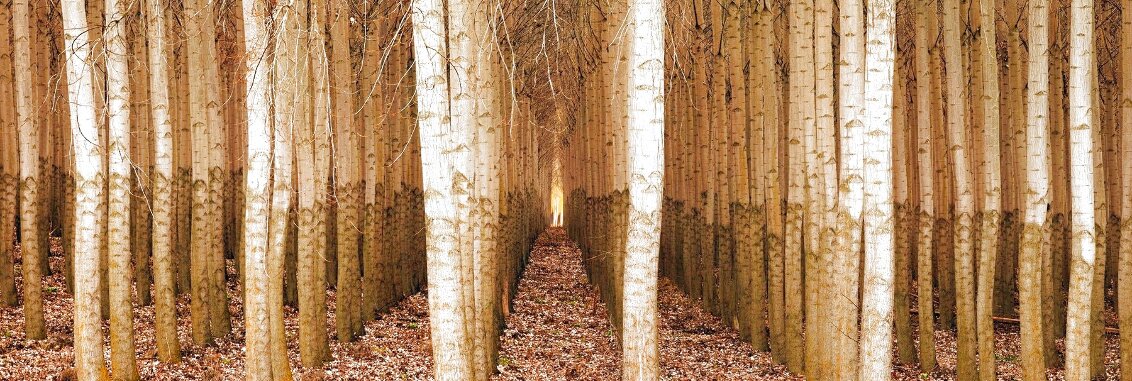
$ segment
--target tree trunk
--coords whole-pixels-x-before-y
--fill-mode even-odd
[[[125,24],[120,21],[109,24],[104,30],[104,42],[106,49],[107,105],[109,136],[108,144],[110,183],[108,226],[110,294],[111,314],[110,325],[111,363],[114,379],[129,380],[139,379],[135,355],[133,313],[131,290],[132,283],[130,235],[130,184],[131,156],[129,143],[131,134],[130,115],[130,86],[128,66],[128,47],[124,36]],[[106,19],[122,20],[129,10],[129,5],[119,0],[106,0]]]
[[[1120,84],[1122,92],[1120,115],[1123,131],[1121,144],[1123,150],[1121,159],[1123,187],[1122,216],[1118,285],[1119,328],[1132,332],[1132,253],[1132,201],[1132,126],[1132,99],[1132,62],[1132,1],[1121,1],[1123,11],[1122,13],[1120,66],[1123,70]],[[1132,334],[1120,335],[1120,378],[1132,380]]]
[[[153,141],[148,92],[148,79],[143,68],[147,68],[146,61],[146,39],[144,34],[137,32],[135,36],[126,35],[130,52],[127,57],[130,61],[129,81],[134,91],[130,92],[130,116],[129,123],[132,132],[129,137],[130,159],[133,167],[128,173],[130,204],[130,247],[133,252],[135,288],[139,305],[144,306],[152,303],[152,270],[150,262],[151,248],[152,205],[148,201],[152,199],[150,184],[146,181],[152,179],[152,141]],[[147,11],[143,7],[143,2],[137,2],[137,8],[133,10],[136,16],[126,19],[129,23],[125,27],[143,28],[145,24]]]
[[[335,44],[332,57],[326,56],[325,41],[321,37],[320,20],[325,19],[324,9],[317,2],[310,2],[311,26],[306,26],[301,13],[293,13],[286,23],[288,37],[301,41],[279,51],[287,53],[282,59],[295,61],[277,61],[282,70],[290,70],[288,74],[277,73],[278,84],[288,87],[287,96],[301,98],[280,100],[295,105],[283,108],[291,113],[284,117],[294,128],[297,181],[297,204],[295,212],[299,229],[293,231],[289,223],[286,228],[297,235],[295,255],[295,277],[288,276],[287,294],[293,289],[297,294],[299,312],[300,354],[304,366],[318,366],[330,359],[326,329],[326,239],[327,231],[326,220],[327,180],[329,176],[328,158],[327,111],[317,110],[312,102],[330,94],[324,94],[328,64],[327,58],[337,60],[339,42]],[[353,319],[349,311],[352,303],[351,290],[339,287],[338,291],[337,312],[337,325],[348,327]],[[339,333],[339,340],[346,341],[352,340],[352,331],[345,334]],[[319,117],[322,123],[312,123],[312,117]],[[339,134],[350,135],[348,130],[340,130]],[[339,203],[349,201],[340,195]],[[338,33],[335,25],[331,33]],[[324,85],[320,89],[314,81]],[[286,244],[291,246],[291,237]]]
[[[807,44],[810,39],[805,31],[808,19],[812,19],[812,5],[805,0],[792,0],[789,7],[791,15],[790,26],[791,31],[789,68],[790,72],[790,113],[788,141],[789,158],[787,199],[785,215],[784,298],[784,351],[788,368],[797,374],[804,370],[804,343],[802,335],[804,294],[802,279],[804,207],[806,174],[803,159],[804,150],[803,143],[806,126],[813,123],[812,99],[813,95],[813,61],[805,54],[813,52]],[[807,75],[811,80],[807,82]]]
[[[384,132],[395,124],[385,118],[388,114],[388,98],[385,90],[385,78],[396,70],[387,70],[380,66],[380,57],[384,57],[382,46],[387,35],[384,32],[384,10],[379,2],[368,10],[368,19],[363,31],[365,46],[361,60],[364,64],[359,80],[358,91],[350,94],[356,94],[355,106],[361,108],[363,112],[360,125],[366,127],[355,127],[357,133],[364,136],[362,154],[365,159],[363,163],[364,170],[359,180],[364,186],[360,189],[359,202],[364,202],[364,226],[362,246],[363,266],[363,318],[370,321],[380,308],[384,308],[391,300],[388,284],[388,277],[385,273],[388,257],[382,250],[384,243],[382,226],[384,221],[386,192],[384,178],[388,165],[386,161],[387,142],[384,138]]]
[[[20,148],[20,169],[19,173],[20,195],[20,235],[21,243],[25,330],[27,339],[38,340],[46,338],[44,319],[42,288],[42,266],[39,262],[46,259],[41,247],[39,226],[40,220],[40,206],[39,187],[41,180],[39,174],[39,133],[40,127],[37,123],[38,112],[32,86],[34,77],[23,75],[18,75],[15,82],[15,95]],[[34,69],[31,58],[31,10],[27,1],[17,0],[13,2],[13,55],[14,69],[16,73],[33,73]]]
[[[462,280],[459,289],[466,333],[464,339],[472,378],[478,378],[484,373],[480,367],[486,365],[484,349],[476,339],[477,325],[488,323],[476,316],[476,285],[481,283],[480,274],[475,271],[474,228],[472,224],[478,217],[472,203],[475,176],[474,157],[467,144],[475,141],[476,125],[474,105],[479,84],[475,69],[478,63],[476,49],[479,42],[476,27],[483,27],[481,19],[488,18],[480,5],[473,1],[449,0],[448,5],[448,78],[450,79],[448,93],[451,131],[447,136],[447,144],[451,147],[460,147],[461,154],[454,157],[448,164],[452,174],[452,194],[457,210],[453,223],[457,232],[468,232],[457,235],[455,252],[459,254],[459,266]]]
[[[174,263],[173,252],[175,231],[173,218],[175,211],[172,183],[174,178],[173,157],[174,153],[173,128],[170,109],[167,48],[165,41],[166,27],[165,2],[161,0],[146,0],[147,41],[149,72],[149,92],[152,122],[154,129],[154,168],[152,181],[153,231],[152,235],[155,324],[158,357],[164,362],[175,363],[180,361],[180,346],[178,338],[175,305]]]
[[[216,44],[217,39],[215,1],[201,0],[199,10],[205,14],[196,20],[201,22],[197,57],[204,71],[203,75],[206,106],[204,111],[209,131],[208,135],[207,166],[208,195],[206,199],[209,243],[208,241],[207,272],[206,279],[209,289],[210,328],[212,337],[222,337],[231,332],[231,321],[228,306],[226,274],[227,273],[225,243],[223,239],[223,233],[225,229],[223,217],[224,181],[226,177],[226,166],[227,136],[220,112],[224,99],[220,99],[219,90],[222,86],[220,82],[218,54]]]
[[[1070,144],[1070,182],[1072,205],[1072,248],[1069,301],[1067,315],[1065,375],[1067,380],[1082,381],[1090,379],[1090,367],[1093,278],[1096,261],[1096,226],[1094,187],[1093,130],[1095,126],[1092,114],[1094,110],[1093,101],[1095,66],[1093,50],[1093,2],[1089,0],[1072,0],[1070,31],[1069,106]]]
[[[981,147],[983,172],[983,213],[980,229],[977,273],[978,277],[976,309],[976,325],[979,360],[979,379],[985,381],[995,380],[994,330],[992,317],[994,313],[995,270],[1001,224],[1001,198],[1000,129],[998,67],[995,15],[995,2],[988,0],[981,0],[979,4],[981,71],[983,75],[982,82],[983,143]]]
[[[186,0],[184,4],[186,42],[188,53],[189,114],[191,126],[192,164],[191,183],[192,195],[191,218],[191,250],[190,257],[192,293],[191,306],[193,342],[198,345],[209,343],[213,338],[211,326],[213,319],[211,305],[216,302],[212,297],[210,264],[212,235],[209,201],[210,180],[209,176],[210,124],[207,86],[214,86],[208,80],[205,66],[209,64],[203,46],[205,37],[203,29],[204,18],[212,17],[212,12],[199,0]]]
[[[894,257],[892,174],[892,88],[896,48],[895,41],[896,3],[890,0],[870,0],[867,4],[868,10],[866,56],[867,69],[864,76],[864,100],[862,118],[867,129],[863,146],[868,147],[863,156],[863,196],[864,254],[862,278],[860,361],[860,380],[887,380],[891,378],[892,366],[893,263]]]
[[[1026,181],[1025,218],[1018,256],[1018,274],[1019,306],[1021,325],[1023,378],[1030,380],[1045,379],[1044,331],[1042,315],[1041,270],[1041,258],[1043,250],[1043,232],[1045,228],[1049,201],[1049,169],[1046,161],[1048,142],[1048,86],[1049,82],[1047,45],[1048,35],[1047,28],[1048,4],[1041,0],[1029,2],[1030,24],[1030,43],[1029,72],[1026,145],[1029,151],[1025,165],[1027,174]]]
[[[908,61],[899,59],[894,72],[893,95],[893,124],[892,128],[893,152],[894,218],[895,248],[893,293],[894,297],[893,304],[897,362],[901,364],[914,364],[916,355],[912,329],[910,305],[911,267],[913,238],[912,221],[916,218],[909,200],[909,192],[913,185],[909,168],[910,157],[909,153],[910,137],[908,121],[908,108],[910,104],[908,94]],[[897,42],[898,56],[906,57],[907,51]],[[903,26],[903,22],[899,22],[898,27]]]
[[[835,304],[824,307],[838,312],[838,317],[831,331],[836,333],[837,343],[817,345],[837,345],[835,352],[837,364],[830,364],[831,371],[837,373],[839,369],[857,369],[859,373],[854,375],[864,377],[865,369],[859,366],[858,347],[858,328],[857,324],[860,311],[858,301],[861,284],[862,216],[864,205],[864,169],[866,135],[873,127],[865,125],[870,99],[866,98],[866,72],[870,63],[866,50],[866,24],[863,1],[849,0],[841,4],[840,28],[843,32],[840,46],[839,85],[838,102],[840,109],[841,170],[837,209],[838,213],[836,247],[832,260],[830,277],[838,280],[839,285],[831,299]],[[864,333],[863,324],[859,332]]]
[[[98,380],[107,378],[105,365],[100,315],[100,282],[99,271],[102,218],[98,208],[104,185],[99,135],[95,115],[92,73],[89,64],[92,60],[88,37],[86,11],[81,1],[77,0],[62,1],[61,13],[67,48],[66,52],[70,121],[74,149],[76,193],[75,208],[75,221],[76,225],[74,263],[75,276],[74,345],[76,378],[84,380]]]
[[[915,30],[915,46],[917,121],[917,129],[916,134],[918,142],[917,154],[919,193],[917,252],[919,343],[919,353],[920,367],[923,371],[932,371],[936,365],[934,337],[933,272],[933,234],[935,227],[934,188],[933,184],[935,172],[932,154],[932,129],[933,125],[932,110],[932,74],[929,55],[927,21],[929,12],[935,12],[934,2],[918,1],[916,6],[917,26]]]
[[[945,50],[947,99],[948,144],[954,170],[954,182],[955,218],[951,223],[954,229],[955,293],[958,346],[958,358],[957,367],[959,379],[973,379],[977,376],[974,301],[975,297],[974,280],[974,262],[972,232],[973,228],[974,206],[971,172],[967,155],[966,123],[964,113],[966,96],[963,76],[960,31],[960,8],[957,0],[945,0],[943,17]]]
[[[269,311],[275,304],[271,298],[282,298],[279,294],[270,294],[271,288],[270,284],[280,280],[270,278],[269,263],[279,261],[272,258],[276,251],[271,249],[269,218],[271,212],[272,144],[275,128],[272,124],[271,105],[272,89],[271,66],[268,51],[271,41],[268,29],[271,25],[271,11],[266,0],[243,0],[244,37],[246,41],[245,68],[248,132],[245,220],[244,226],[245,270],[244,286],[246,351],[245,358],[246,380],[273,380],[271,364],[272,356],[271,315]]]
[[[19,150],[15,103],[11,35],[11,28],[0,28],[0,106],[0,159],[0,232],[0,305],[14,307],[17,303],[13,255],[17,201],[19,190]],[[0,20],[11,20],[11,1],[0,5]]]
[[[328,81],[333,87],[333,123],[337,140],[336,155],[338,169],[336,173],[337,197],[339,209],[337,226],[339,262],[339,303],[352,302],[353,311],[345,315],[340,307],[338,313],[338,336],[340,340],[356,333],[353,328],[362,322],[361,289],[357,272],[360,268],[357,259],[358,226],[363,226],[359,216],[359,189],[357,157],[358,144],[352,121],[354,107],[353,98],[353,73],[350,69],[349,40],[349,6],[343,1],[334,1],[329,14],[331,48],[331,75],[324,80],[316,79],[316,83],[322,84]],[[310,256],[306,259],[311,264],[318,264],[311,273],[317,280],[318,288],[314,289],[317,299],[312,301],[317,315],[309,327],[317,337],[311,345],[324,352],[328,351],[325,333],[325,307],[318,307],[325,302],[325,272],[319,256]],[[313,156],[310,160],[316,163],[316,176],[323,180],[330,163],[325,159],[329,154],[329,136],[318,128],[314,131]],[[325,216],[324,209],[316,206],[314,215],[316,220]],[[312,41],[312,49],[319,53],[322,41]],[[325,187],[324,181],[315,182]],[[325,223],[319,228],[325,232]],[[325,360],[329,360],[329,354],[324,354]],[[320,68],[316,76],[324,73]]]
[[[417,0],[412,3],[413,51],[416,64],[416,83],[419,112],[418,126],[420,131],[424,182],[428,263],[429,313],[432,326],[432,343],[436,379],[441,380],[473,379],[466,319],[461,288],[470,285],[462,276],[460,260],[461,255],[457,228],[459,207],[454,194],[457,177],[464,175],[451,166],[452,162],[466,161],[463,153],[452,150],[464,134],[453,131],[450,118],[448,89],[449,83],[445,17],[445,9],[442,2],[435,0]]]
[[[664,4],[657,0],[635,0],[630,5],[628,19],[631,40],[629,53],[626,113],[628,113],[627,150],[629,180],[629,222],[626,249],[623,303],[623,314],[625,325],[622,337],[623,357],[622,378],[628,380],[650,380],[659,378],[658,319],[656,296],[657,262],[659,245],[660,209],[663,188],[664,78]]]

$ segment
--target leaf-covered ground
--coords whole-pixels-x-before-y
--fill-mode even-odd
[[[426,293],[419,293],[404,299],[374,320],[365,324],[367,334],[350,343],[341,343],[334,339],[334,292],[330,291],[328,298],[330,314],[327,327],[334,360],[319,369],[298,368],[297,326],[298,318],[297,310],[285,306],[285,322],[291,360],[297,380],[383,380],[428,379],[432,373]],[[177,300],[178,330],[182,351],[182,362],[175,364],[161,363],[156,358],[153,306],[136,306],[135,311],[135,336],[139,370],[143,380],[244,380],[244,332],[242,290],[234,280],[235,270],[229,265],[228,295],[232,317],[232,333],[206,346],[193,345],[190,334],[189,298],[181,294]],[[62,258],[55,256],[50,258],[54,274],[45,279],[45,305],[48,340],[29,341],[24,338],[22,307],[0,307],[0,380],[68,380],[73,378],[72,297],[65,289],[65,281],[61,272]],[[109,360],[109,345],[106,341],[106,355]],[[108,324],[103,324],[104,333],[108,331]],[[17,274],[20,268],[17,256]],[[17,288],[22,279],[17,278]]]
[[[606,309],[582,269],[580,252],[560,230],[551,230],[540,237],[524,273],[501,339],[497,380],[540,380],[549,379],[618,380],[621,355],[609,322]],[[659,292],[662,378],[674,380],[769,380],[801,379],[773,362],[768,353],[755,351],[718,318],[704,311],[666,279],[660,279]],[[295,368],[297,380],[409,380],[430,379],[432,369],[426,292],[408,297],[366,325],[366,335],[351,343],[329,342],[335,360],[318,369]],[[53,274],[44,281],[47,340],[25,341],[21,307],[0,307],[0,380],[72,380],[72,300],[63,282],[61,256],[51,256]],[[188,299],[184,294],[178,298],[179,333],[184,361],[175,365],[156,361],[152,306],[137,306],[135,313],[138,364],[143,379],[168,380],[243,380],[243,330],[241,289],[231,280],[228,292],[234,332],[205,347],[191,344]],[[937,329],[934,340],[940,367],[924,375],[916,365],[899,365],[894,372],[895,380],[955,379],[955,331]],[[1019,337],[1017,324],[996,323],[996,360],[999,379],[1019,378]],[[289,306],[285,312],[291,364],[299,365],[297,345],[297,312]],[[1118,335],[1106,336],[1106,379],[1118,379]],[[334,292],[328,294],[330,316],[326,332],[334,334]],[[1063,379],[1060,369],[1050,369],[1049,379]],[[1116,321],[1110,304],[1105,316],[1111,325]],[[1058,342],[1059,353],[1065,349],[1063,341]],[[229,266],[229,279],[235,274]]]
[[[578,248],[567,240],[561,229],[553,229],[542,235],[536,243],[518,286],[511,313],[506,319],[506,327],[502,335],[497,369],[501,380],[556,379],[612,380],[618,378],[621,356],[613,335],[605,304],[601,301],[595,288],[587,282]]]

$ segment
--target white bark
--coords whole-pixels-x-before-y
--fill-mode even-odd
[[[154,130],[153,220],[152,243],[156,340],[158,344],[158,356],[164,362],[179,362],[180,354],[176,328],[174,270],[173,264],[174,208],[172,182],[174,178],[173,165],[173,132],[170,109],[167,48],[165,44],[166,30],[165,2],[161,0],[146,0],[149,77],[150,111]]]
[[[892,333],[894,266],[892,143],[893,74],[894,76],[896,6],[894,0],[868,0],[868,8],[866,53],[865,94],[863,120],[867,130],[864,145],[869,148],[865,151],[863,171],[864,179],[864,254],[862,287],[860,353],[860,380],[887,380],[891,378],[892,364]]]
[[[101,327],[100,304],[100,243],[102,239],[101,214],[98,204],[104,184],[101,179],[102,165],[99,136],[95,116],[92,71],[92,64],[85,6],[81,0],[63,0],[61,12],[65,37],[70,122],[74,152],[76,192],[75,209],[74,262],[75,280],[74,335],[76,378],[83,380],[103,379],[106,375]]]
[[[1092,99],[1095,64],[1093,50],[1093,35],[1094,13],[1092,0],[1073,0],[1071,13],[1069,86],[1070,182],[1072,212],[1071,241],[1070,283],[1066,327],[1066,379],[1072,381],[1084,381],[1090,379],[1090,344],[1091,304],[1094,267],[1096,263],[1096,219],[1094,205],[1093,151],[1094,147],[1093,134],[1094,124]]]
[[[40,130],[38,109],[33,90],[35,76],[28,75],[37,69],[32,62],[31,51],[32,9],[27,1],[13,1],[13,64],[16,75],[15,93],[19,148],[19,175],[17,183],[19,188],[19,207],[23,286],[23,307],[26,337],[35,340],[46,339],[43,307],[41,261],[45,259],[40,240],[40,212],[39,188],[42,181],[39,171]]]
[[[267,273],[268,233],[271,168],[272,118],[270,111],[271,87],[271,65],[267,56],[270,39],[266,29],[269,18],[267,2],[263,0],[243,0],[244,37],[246,41],[245,70],[248,146],[246,189],[247,194],[244,214],[245,284],[246,380],[271,380],[271,353],[267,291],[269,282]]]
[[[830,308],[840,312],[835,331],[837,351],[837,365],[846,367],[857,368],[859,363],[858,308],[860,257],[853,253],[860,253],[862,248],[862,213],[865,206],[864,160],[867,129],[871,127],[864,124],[868,104],[865,90],[867,59],[864,2],[859,0],[847,0],[840,4],[840,25],[841,31],[838,103],[839,107],[841,152],[838,203],[838,224],[835,229],[837,250],[834,254],[837,262],[831,269],[840,286]],[[837,373],[837,366],[829,364],[832,372]]]
[[[1023,377],[1028,380],[1038,380],[1045,379],[1043,331],[1050,327],[1043,327],[1041,290],[1043,241],[1043,231],[1046,227],[1050,196],[1049,145],[1049,88],[1048,21],[1048,1],[1035,0],[1029,3],[1030,34],[1029,77],[1027,86],[1026,129],[1025,190],[1023,232],[1019,242],[1018,263],[1018,282],[1022,364]]]
[[[444,3],[439,0],[414,0],[412,4],[413,49],[416,65],[416,88],[418,111],[418,123],[421,141],[421,155],[426,221],[427,271],[430,321],[433,327],[431,335],[436,379],[441,380],[463,380],[472,378],[466,328],[461,289],[464,285],[461,273],[459,235],[457,228],[458,203],[452,191],[457,180],[452,163],[466,161],[466,151],[455,150],[449,137],[454,131],[450,119],[447,50]]]
[[[623,292],[623,328],[622,332],[623,364],[622,379],[627,380],[659,380],[657,281],[664,169],[664,32],[665,6],[661,0],[634,0],[629,7],[630,42],[629,53],[626,113],[628,112],[627,143],[629,210]]]
[[[109,212],[107,221],[109,262],[108,267],[111,310],[110,322],[111,366],[115,379],[134,380],[139,379],[135,355],[133,313],[131,293],[132,285],[130,227],[130,172],[131,168],[130,145],[130,96],[128,58],[129,53],[124,34],[127,5],[123,0],[106,0],[106,19],[111,21],[104,30],[106,61],[109,166]]]

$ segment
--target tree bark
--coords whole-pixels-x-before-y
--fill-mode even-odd
[[[792,0],[789,7],[791,15],[790,24],[791,31],[789,64],[790,76],[790,113],[787,156],[789,160],[787,201],[785,214],[784,299],[784,335],[783,350],[788,368],[797,373],[804,371],[804,341],[802,335],[804,295],[802,270],[804,233],[803,224],[806,174],[803,158],[805,148],[803,142],[807,125],[813,123],[813,104],[812,100],[813,94],[813,67],[811,47],[807,43],[813,34],[805,31],[807,24],[812,18],[812,4],[804,0]]]
[[[967,151],[967,133],[964,102],[966,98],[962,65],[960,8],[958,0],[945,0],[943,11],[945,60],[947,65],[946,77],[947,97],[948,144],[954,170],[954,184],[955,218],[952,222],[954,229],[955,292],[958,351],[957,371],[959,379],[974,379],[977,375],[974,302],[975,298],[973,238],[974,198],[972,187],[972,176]]]
[[[1093,50],[1093,2],[1089,0],[1072,0],[1070,35],[1069,101],[1070,151],[1070,182],[1072,205],[1072,254],[1070,266],[1070,286],[1066,336],[1065,375],[1067,380],[1082,381],[1090,379],[1090,365],[1093,279],[1096,262],[1096,224],[1094,188],[1093,129],[1096,128],[1092,115],[1094,111],[1093,101],[1095,66]]]
[[[664,74],[664,3],[657,0],[634,0],[630,5],[628,19],[632,41],[630,45],[626,111],[628,115],[627,146],[629,182],[629,215],[628,238],[626,242],[624,305],[623,315],[625,324],[622,337],[623,359],[622,378],[626,380],[650,380],[659,378],[658,327],[658,316],[656,296],[657,260],[659,247],[660,205],[663,190]]]
[[[363,306],[361,302],[360,265],[357,260],[360,219],[358,165],[356,158],[358,150],[357,134],[352,123],[354,106],[353,99],[353,73],[350,68],[349,49],[349,5],[344,1],[333,1],[329,20],[331,45],[331,75],[326,78],[331,80],[333,95],[333,123],[337,140],[336,155],[338,169],[336,173],[337,197],[339,208],[337,226],[339,262],[339,301],[351,301],[353,310],[349,315],[338,311],[339,339],[343,339],[344,329],[351,335],[357,334],[355,327],[360,325],[365,314],[361,313]],[[317,170],[327,171],[329,162],[319,159],[328,156],[329,152],[327,145],[329,136],[316,129],[314,133],[314,160]],[[315,332],[324,331],[325,321],[325,307],[317,307],[317,318],[310,328]],[[325,280],[319,276],[317,294],[316,306],[323,304],[325,299]],[[329,350],[323,333],[315,333],[319,336],[313,344],[323,351]],[[322,263],[317,255],[306,259],[312,263]],[[312,42],[312,48],[319,52],[320,44]],[[316,267],[314,272],[324,272],[322,268]],[[320,207],[316,216],[324,215]]]
[[[418,124],[420,133],[424,183],[428,269],[429,306],[436,379],[441,380],[461,380],[473,378],[466,320],[461,288],[468,285],[461,272],[457,214],[461,213],[454,194],[457,177],[465,174],[455,172],[451,162],[466,161],[463,152],[452,150],[458,141],[450,139],[449,134],[457,133],[456,138],[464,136],[452,130],[449,107],[449,83],[445,19],[445,9],[441,1],[433,0],[417,0],[412,2],[413,51],[416,64],[416,84],[419,113]]]
[[[864,254],[862,278],[860,361],[860,380],[889,380],[892,372],[892,332],[894,261],[892,159],[892,86],[896,51],[895,42],[896,3],[891,0],[871,0],[867,2],[868,11],[866,33],[868,37],[866,47],[866,69],[864,77],[864,89],[863,120],[866,127],[864,145],[871,148],[865,150],[863,161],[863,196]]]
[[[1122,11],[1120,66],[1123,70],[1121,81],[1121,105],[1120,114],[1123,131],[1121,144],[1123,149],[1121,161],[1122,165],[1122,185],[1123,191],[1120,252],[1119,259],[1118,293],[1119,327],[1132,333],[1132,126],[1132,99],[1132,62],[1132,1],[1121,1]],[[1120,335],[1120,378],[1132,380],[1132,334]]]
[[[288,284],[288,291],[295,288],[300,314],[300,354],[304,366],[318,366],[330,359],[326,329],[326,234],[326,208],[329,153],[325,111],[315,111],[317,100],[329,95],[314,82],[326,83],[328,63],[318,20],[324,19],[323,1],[310,2],[311,26],[305,26],[302,13],[296,13],[287,23],[289,37],[302,41],[281,51],[287,54],[279,64],[288,66],[289,74],[277,74],[281,80],[280,85],[289,87],[286,96],[302,98],[285,100],[296,106],[285,107],[291,116],[285,116],[294,126],[297,167],[297,205],[295,210],[298,229],[292,230],[288,223],[287,230],[297,234],[294,285]],[[351,307],[351,290],[339,287],[337,307],[337,325],[348,327],[353,320],[349,311]],[[352,331],[338,337],[343,341],[352,340]],[[340,47],[336,44],[331,54],[337,54]],[[321,124],[311,122],[322,115]],[[321,80],[312,81],[312,76],[322,76]],[[351,131],[343,130],[339,134],[349,135]],[[346,202],[344,197],[339,196],[339,203]],[[337,33],[336,27],[331,29],[332,33]]]
[[[271,105],[272,93],[272,65],[268,54],[271,41],[269,32],[271,11],[266,0],[243,0],[244,37],[246,42],[245,61],[245,78],[247,98],[248,144],[244,238],[245,341],[246,351],[245,369],[247,381],[272,380],[271,356],[272,348],[270,329],[273,303],[268,298],[282,295],[269,295],[270,283],[280,281],[270,279],[269,263],[273,261],[274,250],[270,249],[270,231],[272,160],[272,143],[275,128],[272,123]]]
[[[932,72],[929,61],[928,32],[927,28],[928,12],[935,12],[934,2],[924,1],[917,2],[916,14],[917,18],[917,26],[915,30],[915,46],[917,121],[917,135],[918,145],[917,152],[919,195],[917,254],[919,341],[919,352],[920,368],[926,372],[936,368],[936,359],[934,337],[933,272],[933,235],[935,228],[934,188],[933,183],[935,174],[932,153],[932,129],[933,125],[932,108]]]
[[[1000,128],[998,68],[999,62],[997,53],[995,3],[989,0],[981,0],[979,4],[981,70],[982,74],[982,124],[983,142],[981,147],[983,174],[983,211],[980,229],[977,273],[976,330],[979,359],[979,379],[986,381],[995,380],[994,331],[992,317],[994,313],[995,269],[999,247],[998,242],[1002,220],[1001,207],[1002,201],[1000,152]]]
[[[864,124],[868,105],[865,90],[868,61],[866,50],[867,33],[865,24],[864,5],[862,1],[850,0],[842,2],[840,10],[840,28],[841,32],[838,101],[839,107],[841,152],[837,210],[836,249],[830,259],[837,261],[830,264],[832,282],[837,281],[836,294],[829,299],[836,304],[823,307],[836,311],[838,317],[830,331],[837,332],[834,351],[836,364],[830,364],[830,371],[839,374],[838,369],[857,369],[859,373],[845,376],[849,378],[863,375],[864,368],[859,366],[858,347],[858,332],[864,333],[863,326],[858,330],[859,303],[862,239],[862,216],[864,205],[864,175],[863,171],[866,137],[869,127]],[[822,375],[819,377],[830,377],[834,375]]]
[[[12,62],[14,55],[12,49],[10,28],[0,28],[0,106],[0,159],[0,202],[0,305],[13,307],[17,305],[17,297],[15,281],[15,270],[13,256],[17,209],[17,199],[19,192],[19,150],[14,89],[14,82]],[[12,2],[0,3],[0,20],[11,20]]]
[[[20,186],[20,233],[21,245],[24,304],[25,333],[28,339],[37,340],[46,338],[42,290],[42,262],[46,258],[43,254],[40,239],[40,204],[39,189],[41,181],[39,174],[39,148],[40,143],[37,106],[33,92],[33,76],[18,75],[15,82],[17,121],[19,130],[20,156],[19,182]],[[31,57],[31,8],[27,1],[17,0],[13,2],[13,59],[15,73],[33,73],[36,69],[33,65]]]
[[[149,77],[150,114],[154,131],[154,168],[152,182],[153,229],[152,234],[155,324],[158,358],[164,362],[175,363],[180,361],[180,347],[176,329],[174,262],[173,254],[175,227],[173,218],[175,211],[173,183],[174,176],[173,157],[174,153],[173,128],[171,118],[168,70],[168,50],[166,46],[166,3],[162,0],[146,0],[146,5]]]
[[[102,218],[98,206],[104,186],[99,135],[95,115],[90,45],[85,8],[80,0],[67,0],[62,2],[61,12],[67,48],[66,52],[70,121],[74,149],[76,193],[75,208],[75,222],[76,226],[74,262],[75,278],[74,345],[76,378],[84,380],[99,380],[108,378],[105,367],[100,315],[100,284],[99,267]]]
[[[124,20],[130,5],[119,0],[106,0],[106,19],[113,20],[104,30],[104,42],[107,52],[106,63],[108,131],[109,177],[109,213],[106,223],[108,228],[110,297],[111,310],[110,325],[111,367],[114,379],[129,380],[139,379],[135,355],[132,294],[131,289],[132,283],[130,235],[130,172],[131,168],[130,133],[130,86],[128,66],[128,47],[124,36],[125,24]]]
[[[1043,326],[1041,280],[1041,258],[1043,250],[1043,231],[1046,227],[1047,212],[1049,204],[1049,170],[1046,159],[1049,144],[1048,131],[1048,86],[1049,82],[1047,45],[1048,35],[1047,29],[1048,5],[1045,1],[1039,0],[1029,2],[1030,30],[1030,44],[1028,97],[1026,146],[1029,152],[1026,157],[1025,218],[1018,256],[1018,286],[1022,341],[1023,377],[1029,380],[1045,379],[1045,353],[1043,333],[1047,328]]]
[[[185,0],[184,5],[186,42],[188,53],[189,114],[191,127],[192,150],[191,183],[192,196],[191,203],[191,246],[190,259],[192,294],[191,304],[192,326],[192,339],[198,345],[209,343],[213,338],[211,325],[214,317],[210,306],[215,303],[212,293],[210,258],[213,254],[211,245],[213,233],[209,201],[210,180],[209,175],[209,158],[211,125],[207,86],[212,86],[208,80],[206,65],[209,58],[203,50],[204,40],[210,38],[204,35],[204,18],[212,17],[212,12],[199,0]]]

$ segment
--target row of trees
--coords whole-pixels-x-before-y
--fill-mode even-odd
[[[564,149],[563,187],[571,191],[565,212],[567,231],[583,250],[584,265],[592,283],[597,286],[610,311],[612,324],[623,353],[622,378],[629,380],[660,379],[657,291],[658,262],[661,238],[661,207],[665,185],[665,131],[667,124],[665,93],[668,87],[665,23],[670,21],[665,3],[655,0],[637,0],[620,3],[584,3],[578,6],[573,22],[580,35],[593,39],[586,43],[579,43],[577,108],[570,113],[573,124]]]
[[[993,319],[1018,315],[1021,321],[1024,378],[1043,379],[1047,367],[1057,367],[1054,340],[1066,336],[1065,368],[1070,379],[1085,379],[1103,372],[1104,293],[1119,277],[1122,301],[1132,267],[1116,260],[1132,246],[1129,240],[1129,134],[1122,125],[1131,89],[1122,68],[1132,34],[1132,12],[1119,13],[1115,3],[1086,1],[972,2],[941,0],[907,2],[807,1],[781,2],[686,2],[671,5],[667,32],[671,37],[668,73],[665,217],[660,270],[761,349],[767,348],[792,370],[818,379],[845,378],[877,379],[887,373],[887,349],[894,342],[898,362],[917,363],[926,371],[936,367],[933,328],[957,329],[959,379],[995,379]],[[1132,323],[1132,302],[1121,304],[1122,325]],[[913,337],[913,313],[919,317],[919,350]]]
[[[249,379],[290,379],[283,304],[299,308],[299,350],[303,366],[317,366],[331,359],[327,331],[327,287],[336,288],[336,338],[346,342],[364,333],[363,322],[424,285],[426,265],[426,210],[431,222],[438,219],[425,196],[446,162],[467,163],[455,193],[461,201],[455,251],[427,259],[430,272],[451,258],[470,259],[458,264],[460,278],[429,277],[434,298],[445,297],[444,288],[469,291],[456,307],[476,310],[459,327],[437,320],[439,331],[467,327],[468,345],[475,343],[477,378],[489,375],[502,314],[532,237],[540,228],[549,179],[541,179],[539,141],[527,98],[512,97],[494,37],[501,15],[477,3],[476,39],[458,36],[468,65],[453,76],[477,71],[476,93],[459,94],[467,139],[452,139],[447,130],[417,129],[437,115],[422,110],[414,83],[416,53],[410,3],[402,1],[356,2],[319,0],[219,2],[195,0],[14,2],[0,4],[0,141],[3,169],[0,184],[0,252],[0,302],[23,305],[28,339],[44,339],[42,284],[49,260],[48,236],[61,237],[63,269],[75,300],[75,362],[81,380],[105,376],[101,322],[110,319],[111,373],[116,379],[138,379],[132,311],[137,305],[155,304],[158,358],[171,363],[181,359],[174,306],[178,294],[190,295],[193,344],[204,345],[231,332],[231,299],[244,302]],[[460,160],[433,161],[437,147],[453,147],[467,156]],[[23,300],[15,294],[16,268],[22,270]],[[494,96],[495,102],[471,102],[471,94]],[[20,266],[10,260],[19,242]],[[242,293],[228,292],[231,278]]]

